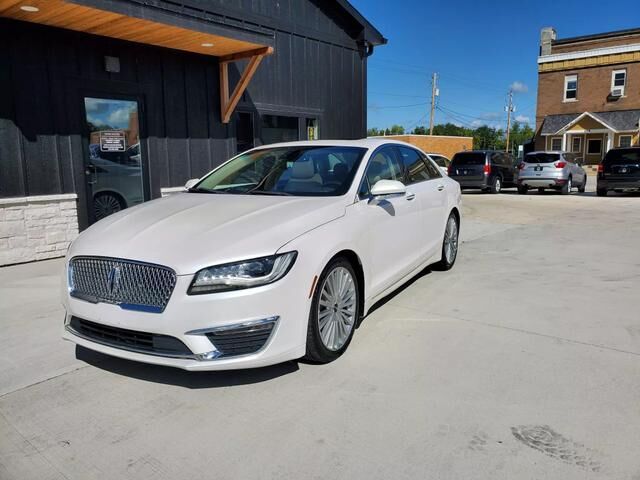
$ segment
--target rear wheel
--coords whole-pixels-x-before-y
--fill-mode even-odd
[[[490,193],[495,194],[497,194],[501,192],[502,185],[502,181],[500,177],[496,176],[493,181],[490,188]]]
[[[597,188],[596,192],[597,196],[601,196],[602,197],[607,196],[607,189]]]
[[[569,177],[566,183],[562,186],[561,191],[561,193],[564,195],[569,195],[572,189],[572,179],[573,178]]]
[[[541,194],[543,194],[545,191],[545,189],[543,188],[538,188],[538,192]]]
[[[583,183],[578,187],[578,191],[581,193],[583,193],[587,190],[586,189],[588,177],[585,173]]]
[[[528,187],[526,186],[518,186],[518,193],[523,195],[528,193]]]
[[[454,265],[457,257],[459,236],[459,224],[456,215],[452,212],[448,218],[443,239],[442,254],[441,260],[435,265],[435,269],[443,271],[450,270]]]
[[[353,336],[357,319],[360,314],[358,280],[351,263],[341,256],[332,260],[324,270],[319,279],[313,296],[309,318],[307,336],[306,359],[320,363],[328,363],[338,358],[347,348]]]

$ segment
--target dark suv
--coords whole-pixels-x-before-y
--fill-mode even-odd
[[[460,183],[461,189],[479,189],[493,193],[499,193],[503,187],[517,187],[517,168],[512,155],[502,151],[478,150],[461,152],[455,154],[449,167],[449,176]]]
[[[640,147],[629,147],[627,148],[616,148],[608,151],[601,163],[598,165],[597,184],[597,196],[606,196],[608,191],[613,190],[617,192],[628,191],[640,191]]]

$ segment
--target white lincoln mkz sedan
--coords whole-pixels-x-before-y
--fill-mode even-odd
[[[445,176],[423,152],[407,144],[378,139],[356,141],[322,141],[286,143],[257,148],[233,158],[199,180],[189,181],[185,192],[139,205],[106,217],[83,232],[71,245],[65,264],[63,303],[66,311],[64,337],[84,347],[117,357],[192,370],[209,370],[258,367],[303,357],[316,362],[330,362],[347,349],[359,321],[376,301],[389,294],[432,263],[444,271],[452,267],[457,256],[461,197],[459,184]]]

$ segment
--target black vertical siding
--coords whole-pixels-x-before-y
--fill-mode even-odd
[[[161,187],[182,185],[187,179],[202,175],[235,153],[234,125],[221,123],[217,58],[115,40],[0,18],[0,196],[40,195],[76,192],[81,199],[81,216],[85,208],[84,141],[86,137],[82,100],[84,96],[124,96],[140,100],[141,143],[147,162],[146,193],[151,198],[159,196]],[[265,113],[295,116],[318,118],[320,138],[360,138],[366,131],[365,93],[366,81],[366,59],[359,53],[349,21],[329,16],[320,1],[266,0],[187,0],[192,6],[236,12],[264,24],[273,23],[275,54],[264,59],[238,107],[258,114]],[[120,73],[105,72],[104,55],[119,57]],[[245,63],[239,62],[230,69],[231,79],[236,81]]]

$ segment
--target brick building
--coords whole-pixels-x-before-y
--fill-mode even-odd
[[[540,55],[538,59],[538,94],[536,116],[536,149],[573,151],[588,164],[597,164],[609,148],[627,146],[639,143],[640,97],[640,28],[557,40],[556,31],[552,28],[544,28],[541,33]]]

